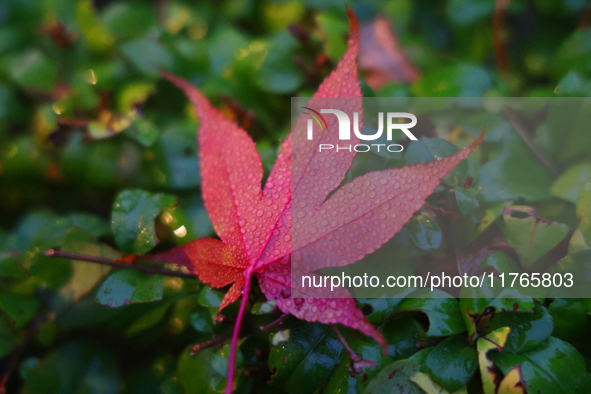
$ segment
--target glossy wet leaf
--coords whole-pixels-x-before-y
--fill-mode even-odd
[[[429,326],[426,333],[427,337],[447,336],[464,332],[466,328],[464,325],[459,305],[458,300],[449,296],[446,297],[445,293],[439,290],[435,290],[439,298],[408,298],[403,300],[396,308],[396,312],[420,312],[426,314],[429,320]]]
[[[120,307],[132,303],[148,302],[161,300],[163,291],[162,284],[162,277],[155,275],[149,276],[134,270],[120,270],[110,275],[103,283],[99,289],[97,294],[96,299],[100,304],[112,307]]]
[[[554,328],[551,335],[563,340],[569,340],[581,336],[588,330],[589,324],[587,317],[588,311],[584,301],[579,299],[573,299],[555,298],[548,308],[548,311],[552,317]]]
[[[420,365],[413,361],[409,360],[398,360],[388,365],[372,380],[364,392],[364,394],[396,394],[400,393],[409,394],[424,394],[423,390],[410,379],[420,371]]]
[[[495,355],[497,351],[502,351],[510,331],[510,327],[504,327],[489,333],[485,336],[478,339],[477,346],[479,366],[484,394],[496,394],[496,383],[499,379],[493,361],[491,361],[491,356]]]
[[[335,392],[347,393],[362,392],[376,375],[379,373],[380,369],[385,363],[389,363],[390,359],[385,356],[377,343],[371,343],[365,340],[362,335],[351,330],[344,330],[343,334],[348,343],[356,354],[363,360],[361,363],[366,365],[362,368],[363,372],[359,374],[351,375],[352,364],[348,352],[342,350],[339,363],[326,385],[323,392],[327,394]]]
[[[322,384],[331,374],[337,366],[339,361],[339,356],[343,347],[334,334],[331,328],[325,325],[315,324],[307,324],[290,330],[289,341],[272,348],[269,355],[268,364],[273,374],[271,378],[272,383],[292,393],[307,392],[312,392]]]
[[[418,322],[409,317],[400,317],[394,316],[385,322],[382,329],[388,344],[388,355],[394,360],[408,358],[419,350],[416,345],[416,342],[424,335],[424,331]]]
[[[173,196],[159,193],[154,194],[141,190],[127,190],[118,194],[113,205],[112,218],[112,229],[118,246],[124,251],[128,253],[142,254],[146,253],[154,247],[159,241],[156,236],[154,226],[154,220],[161,210],[169,206],[176,204],[176,200]]]
[[[505,343],[504,351],[514,353],[520,353],[529,351],[539,346],[553,333],[553,320],[547,309],[537,304],[533,313],[507,313],[497,314],[490,322],[488,326],[491,331],[503,327],[510,327],[510,332]]]
[[[437,382],[450,392],[456,391],[466,384],[471,377],[476,372],[478,364],[478,359],[476,351],[465,337],[459,336],[451,336],[436,346],[426,359],[424,365],[421,371],[428,371],[435,382]]]
[[[531,351],[518,354],[513,354],[506,352],[490,353],[490,359],[506,374],[513,368],[520,364],[525,387],[528,392],[545,391],[556,393],[582,393],[586,391],[586,387],[581,387],[581,383],[586,375],[583,358],[573,346],[554,337],[550,337],[547,341]]]
[[[416,217],[411,221],[410,230],[410,235],[416,246],[425,251],[432,251],[438,249],[441,244],[442,236],[441,230],[437,223],[432,218],[421,215]]]

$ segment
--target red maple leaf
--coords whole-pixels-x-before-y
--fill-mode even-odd
[[[293,133],[304,131],[302,117],[285,142],[265,186],[261,189],[263,170],[261,160],[253,142],[246,132],[215,109],[201,92],[184,80],[168,73],[162,75],[182,89],[194,104],[200,121],[199,138],[203,200],[219,239],[201,239],[153,256],[149,259],[185,266],[202,281],[216,288],[233,284],[225,295],[219,311],[243,295],[233,333],[229,362],[227,393],[232,391],[235,355],[248,298],[252,276],[256,275],[262,290],[268,299],[277,301],[277,308],[301,319],[329,324],[341,324],[358,330],[373,338],[385,349],[387,345],[382,334],[367,321],[346,289],[340,288],[328,296],[326,289],[297,289],[308,298],[291,298],[291,268],[310,273],[319,268],[351,264],[377,249],[394,236],[421,206],[443,177],[474,150],[482,140],[483,134],[470,146],[449,157],[430,163],[372,172],[354,179],[335,191],[345,176],[354,155],[329,153],[321,157],[315,149],[300,148]],[[321,84],[313,98],[362,97],[357,75],[356,59],[359,43],[358,21],[348,8],[351,30],[347,50],[335,69]],[[333,244],[355,245],[339,257],[332,249]],[[295,193],[315,184],[324,186],[311,193]],[[325,130],[327,139],[337,134],[333,124]],[[295,150],[298,154],[292,157],[292,140]],[[297,242],[292,241],[292,235],[298,235]],[[379,233],[372,230],[379,226]]]

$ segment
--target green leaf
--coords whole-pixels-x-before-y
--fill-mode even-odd
[[[153,327],[159,323],[163,321],[170,306],[170,303],[164,303],[164,305],[143,314],[127,328],[126,333],[128,335],[133,335]]]
[[[221,303],[224,297],[224,293],[221,291],[211,289],[209,286],[205,286],[202,290],[199,295],[199,304],[203,306],[217,309]]]
[[[194,124],[188,123],[179,124],[174,123],[163,129],[162,133],[150,149],[154,156],[143,163],[143,170],[151,183],[165,187],[169,187],[182,190],[195,188],[202,182],[199,173],[199,163],[197,153],[197,147],[196,128]]]
[[[185,392],[211,394],[219,392],[213,388],[209,383],[213,377],[210,373],[209,369],[211,364],[211,360],[216,349],[208,348],[199,352],[194,356],[190,356],[190,346],[180,356],[177,367],[176,376]]]
[[[440,290],[436,290],[430,294],[434,298],[405,298],[396,308],[396,312],[408,312],[412,311],[419,312],[426,314],[429,320],[429,327],[427,331],[427,337],[447,336],[464,332],[466,329],[463,320],[458,301],[457,299]],[[427,293],[420,294],[418,292],[410,294],[411,297],[428,296]]]
[[[577,252],[590,249],[590,248],[587,244],[580,229],[577,228],[573,234],[569,243],[568,252],[569,255],[573,254]]]
[[[477,370],[478,362],[478,357],[476,351],[465,337],[456,335],[448,338],[440,343],[434,348],[426,359],[422,372],[429,371],[434,381],[438,383],[452,393],[464,386]]]
[[[520,364],[524,386],[528,393],[545,392],[560,394],[581,393],[585,392],[587,388],[581,387],[581,383],[586,374],[584,361],[582,356],[573,346],[554,337],[550,337],[546,342],[528,352],[516,354],[506,352],[492,353],[488,356],[501,370],[505,374]]]
[[[138,39],[124,44],[121,48],[127,59],[140,71],[145,75],[154,77],[157,76],[159,71],[170,69],[173,63],[173,59],[169,51],[158,42],[145,39]]]
[[[549,190],[553,181],[552,177],[526,144],[517,137],[514,132],[505,138],[499,155],[486,163],[481,167],[476,185],[482,188],[481,196],[486,201],[510,201],[521,197],[528,201],[537,201],[546,200],[552,197]]]
[[[286,33],[282,33],[273,38],[269,47],[265,48],[267,55],[259,69],[257,67],[258,83],[262,89],[268,92],[276,94],[283,94],[294,91],[299,88],[303,81],[302,75],[295,65],[292,60],[294,50],[296,49],[298,42],[294,37]]]
[[[161,300],[163,293],[163,281],[162,276],[158,275],[152,275],[139,282],[136,286],[135,290],[132,295],[129,301],[132,303],[144,302]]]
[[[142,3],[133,2],[135,3],[112,3],[107,6],[103,13],[102,17],[103,25],[112,36],[119,38],[125,38],[136,37],[142,34],[154,24],[154,13],[148,6]]]
[[[588,317],[588,311],[583,301],[578,299],[572,299],[556,298],[549,306],[548,311],[552,317],[554,328],[552,335],[564,340],[568,340],[586,335],[589,326]]]
[[[179,381],[187,393],[215,393],[224,392],[226,385],[226,381],[228,362],[229,346],[227,345],[222,349],[217,351],[213,348],[204,349],[193,356],[190,355],[191,347],[187,347],[180,356],[177,367],[176,376]],[[236,356],[236,362],[239,367],[243,360],[242,354],[239,349]],[[237,377],[238,382],[235,383],[235,392],[241,391],[236,389],[241,384],[240,373]]]
[[[388,344],[388,355],[394,360],[401,359],[405,359],[416,353],[418,351],[416,343],[423,335],[424,331],[420,325],[414,319],[401,316],[393,316],[392,318],[388,319],[381,329]]]
[[[315,323],[309,323],[290,330],[289,342],[283,343],[271,349],[268,360],[268,365],[273,374],[271,378],[272,384],[280,387],[291,393],[313,392],[329,377],[337,366],[342,348],[341,344],[336,337],[329,326]]]
[[[56,350],[50,353],[41,360],[31,357],[21,364],[20,372],[25,381],[24,393],[87,393],[116,394],[120,392],[120,383],[116,360],[111,354],[105,351],[104,347],[95,342],[85,341],[73,341],[67,343]]]
[[[492,15],[494,8],[494,4],[486,0],[478,0],[474,1],[466,0],[453,0],[447,3],[446,12],[447,18],[455,24],[459,26],[466,26],[475,24]]]
[[[379,373],[382,363],[391,361],[383,355],[382,350],[378,344],[372,341],[368,342],[366,337],[363,334],[347,329],[344,335],[349,345],[353,350],[362,360],[369,361],[368,365],[363,369],[363,373],[351,376],[351,362],[349,354],[345,351],[341,352],[340,361],[337,367],[324,388],[323,393],[327,394],[332,393],[353,393],[362,392],[371,380]],[[375,367],[369,365],[374,362]]]
[[[587,163],[581,163],[566,170],[554,183],[551,188],[551,193],[555,196],[566,200],[573,203],[577,202],[578,195],[582,185],[587,180],[591,178],[591,164]]]
[[[4,357],[10,354],[17,345],[17,338],[14,331],[10,327],[4,317],[0,317],[0,357]]]
[[[492,332],[483,337],[479,338],[477,342],[477,347],[479,363],[479,367],[482,381],[482,387],[485,394],[496,394],[497,383],[500,379],[493,363],[489,357],[489,351],[491,356],[495,354],[495,351],[502,351],[507,338],[510,332],[510,327],[503,327]]]
[[[398,360],[388,365],[373,379],[365,390],[364,394],[424,394],[423,390],[415,383],[410,380],[413,376],[420,372],[420,365],[411,360]]]
[[[173,196],[160,193],[154,194],[141,190],[126,190],[117,195],[116,199],[113,206],[112,217],[112,228],[117,244],[123,251],[128,253],[143,254],[147,253],[159,242],[155,234],[154,221],[159,212],[166,207],[176,204],[176,200]]]
[[[135,270],[119,270],[107,278],[98,291],[96,299],[100,304],[112,307],[119,307],[131,303],[135,303],[157,301],[161,300],[163,291],[162,282],[162,277],[158,275],[147,276]]]
[[[156,141],[159,136],[159,130],[153,123],[148,120],[136,115],[137,116],[133,119],[132,126],[124,130],[124,134],[125,133],[129,135],[136,140],[145,147],[151,147]]]
[[[477,97],[481,96],[491,87],[492,79],[488,71],[478,66],[470,64],[459,64],[435,69],[434,71],[425,75],[412,85],[411,90],[416,96],[431,97]]]
[[[455,193],[456,201],[462,215],[470,215],[475,209],[479,207],[479,203],[476,197],[479,191],[474,189],[465,189],[462,187],[455,187]]]
[[[26,89],[33,89],[47,92],[51,90],[55,84],[58,73],[58,67],[56,63],[49,60],[43,53],[36,49],[32,49],[10,60],[8,66],[12,79],[21,86]]]
[[[510,327],[510,332],[506,341],[504,351],[515,353],[527,352],[539,346],[553,333],[553,322],[552,318],[544,306],[536,305],[534,314],[526,313],[506,313],[498,314],[490,321],[489,328],[492,331],[498,328],[505,327]]]
[[[426,216],[421,215],[413,218],[411,222],[410,231],[410,236],[414,243],[421,249],[427,251],[433,251],[438,249],[441,244],[442,236],[441,230],[436,221]]]
[[[427,163],[434,160],[440,160],[445,157],[450,156],[458,152],[459,148],[440,138],[429,138],[421,137],[420,140],[411,142],[405,152],[405,160],[410,164]],[[444,177],[445,182],[452,187],[461,186],[468,172],[468,162],[465,160],[460,163]]]
[[[567,225],[549,221],[535,216],[535,209],[524,206],[512,206],[504,209],[503,215],[507,233],[507,240],[510,246],[515,249],[523,266],[527,267],[531,267],[542,257],[556,246],[570,231]]]
[[[18,327],[22,327],[28,323],[35,315],[39,307],[39,301],[33,296],[15,294],[5,293],[0,293],[0,308],[14,323]]]
[[[110,234],[110,229],[108,224],[105,220],[89,214],[74,213],[67,216],[59,216],[47,210],[31,210],[20,222],[16,229],[16,242],[15,249],[22,251],[27,250],[34,242],[42,248],[48,248],[61,246],[68,231],[73,227],[78,227],[87,231],[95,237],[102,237]]]
[[[82,261],[72,261],[72,274],[68,282],[59,290],[59,295],[54,302],[54,308],[56,311],[68,306],[69,304],[77,302],[84,296],[90,292],[102,279],[110,271],[111,267],[104,265]],[[91,234],[76,227],[68,231],[64,239],[62,250],[68,252],[111,259],[116,259],[122,257],[122,253],[115,250],[106,245],[98,244]]]
[[[591,245],[591,179],[582,184],[577,200],[576,205],[576,211],[577,219],[579,224],[579,228],[587,245]]]
[[[570,71],[562,77],[556,86],[554,90],[555,94],[559,96],[568,96],[566,97],[580,96],[584,97],[589,95],[591,92],[591,82],[576,71]]]
[[[570,71],[577,71],[587,76],[591,76],[591,66],[589,63],[589,52],[591,49],[591,29],[587,28],[583,29],[575,30],[571,36],[561,44],[554,57],[554,71],[556,76],[560,77]]]
[[[208,310],[201,309],[192,313],[190,317],[190,322],[192,327],[199,332],[210,332],[213,328],[214,325],[211,314]]]

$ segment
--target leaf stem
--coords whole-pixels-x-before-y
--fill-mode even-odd
[[[243,290],[241,303],[234,328],[229,356],[228,367],[226,394],[232,394],[233,388],[235,369],[235,361],[238,344],[240,330],[247,304],[250,290],[250,284],[254,270],[254,266],[250,266],[245,272],[245,284]]]
[[[190,355],[193,355],[203,350],[213,346],[219,345],[232,337],[232,331],[227,331],[226,333],[219,335],[214,335],[208,340],[204,342],[196,344],[192,347]]]
[[[333,323],[331,327],[349,355],[349,358],[351,362],[350,369],[351,374],[359,374],[363,373],[364,368],[373,367],[377,366],[373,361],[363,359],[352,349],[343,336]]]
[[[133,263],[123,263],[110,259],[96,256],[86,255],[52,249],[50,249],[44,252],[45,256],[49,257],[64,258],[73,260],[77,260],[111,266],[121,268],[126,268],[144,272],[151,275],[156,274],[166,276],[188,278],[196,279],[196,276],[192,274],[174,270],[146,266]]]
[[[266,325],[260,326],[259,329],[261,331],[266,331],[270,328],[276,325],[281,325],[283,321],[285,321],[289,315],[290,314],[284,313],[277,319],[273,321]]]

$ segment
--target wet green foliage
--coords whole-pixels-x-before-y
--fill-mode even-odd
[[[11,371],[6,387],[8,393],[221,393],[226,384],[228,348],[223,346],[238,308],[231,304],[222,320],[215,315],[224,294],[193,279],[157,275],[65,258],[45,257],[48,248],[111,260],[165,249],[214,233],[200,197],[196,116],[182,94],[157,75],[163,69],[187,78],[254,137],[267,175],[289,126],[290,96],[310,95],[344,52],[348,28],[344,5],[337,1],[200,1],[4,0],[0,6],[0,371]],[[377,366],[351,376],[351,359],[329,326],[289,319],[265,332],[258,329],[280,317],[256,287],[251,297],[252,309],[244,324],[238,360],[237,393],[491,393],[500,385],[508,394],[519,380],[532,393],[587,393],[591,360],[590,300],[525,296],[515,289],[501,297],[495,289],[485,287],[456,298],[358,299],[359,306],[389,341],[386,356],[373,341],[352,330],[340,328],[354,351]],[[487,134],[478,154],[462,163],[447,176],[426,205],[391,242],[399,258],[417,263],[438,259],[460,265],[472,260],[455,256],[454,243],[472,255],[490,247],[490,254],[468,270],[493,269],[498,272],[525,272],[532,267],[578,262],[591,270],[591,139],[587,122],[557,135],[540,128],[528,130],[536,152],[519,136],[509,121],[492,124],[480,117],[453,129],[422,130],[401,156],[376,158],[386,167],[425,162],[454,153],[487,125]],[[507,70],[500,73],[493,50],[493,1],[348,1],[363,25],[381,14],[391,21],[401,45],[422,76],[413,82],[390,81],[375,90],[364,82],[370,70],[360,69],[365,96],[588,96],[591,92],[591,29],[578,26],[588,1],[511,1],[505,20]],[[190,356],[190,346],[213,339],[220,343]],[[572,110],[572,102],[548,110],[548,119]]]

